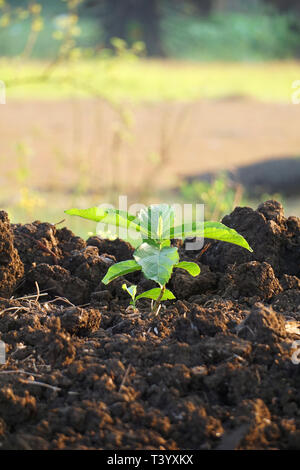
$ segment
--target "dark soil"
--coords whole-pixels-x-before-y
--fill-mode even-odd
[[[111,263],[132,257],[132,249],[126,242],[101,240],[94,237],[85,242],[67,230],[43,223],[10,226],[5,212],[0,214],[0,339],[6,343],[7,363],[0,367],[0,449],[300,449],[300,367],[291,360],[296,347],[294,341],[300,338],[300,220],[295,217],[285,219],[282,208],[276,201],[268,201],[255,211],[249,208],[237,208],[222,221],[243,234],[254,249],[253,253],[225,243],[213,243],[203,255],[180,248],[181,259],[198,261],[202,273],[194,279],[180,269],[175,272],[169,284],[178,300],[164,304],[159,317],[150,318],[148,300],[140,301],[139,313],[127,311],[128,297],[121,287],[122,279],[105,286],[100,282]],[[127,281],[138,283],[139,291],[153,285],[138,273],[126,277]]]

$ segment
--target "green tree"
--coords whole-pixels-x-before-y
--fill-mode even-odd
[[[85,4],[94,14],[100,18],[105,30],[105,43],[106,47],[111,47],[111,37],[117,37],[125,40],[130,43],[140,40],[146,44],[148,55],[153,56],[159,56],[163,55],[163,51],[161,43],[161,38],[159,20],[160,17],[159,0],[102,0],[98,1],[94,0],[90,0]]]
[[[265,0],[265,3],[270,4],[276,7],[280,12],[297,11],[300,13],[300,7],[299,0]]]

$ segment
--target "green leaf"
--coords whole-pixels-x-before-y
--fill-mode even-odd
[[[197,263],[191,262],[187,262],[183,261],[175,265],[174,267],[186,270],[189,274],[195,277],[196,276],[200,274],[200,268]]]
[[[166,284],[170,278],[172,273],[173,267],[179,260],[178,251],[176,247],[163,247],[161,248],[152,244],[145,242],[134,252],[134,257],[136,261],[142,268],[145,277],[155,281],[162,286]]]
[[[65,211],[66,214],[74,216],[78,216],[86,219],[112,226],[117,227],[122,227],[135,231],[140,232],[146,236],[148,235],[147,231],[140,227],[138,219],[133,215],[132,215],[127,212],[114,209],[102,209],[97,207],[93,207],[88,209],[78,209],[76,208]]]
[[[147,232],[149,238],[155,240],[169,239],[171,237],[167,236],[163,237],[163,233],[167,233],[170,234],[170,231],[174,224],[174,210],[171,205],[165,204],[154,204],[145,209],[141,210],[137,218],[139,221],[141,229]]]
[[[217,222],[204,222],[204,237],[227,242],[240,246],[246,249],[251,252],[253,252],[252,248],[249,245],[245,238],[241,235],[235,230],[228,227],[221,223]]]
[[[251,252],[253,251],[243,236],[239,234],[236,230],[230,228],[221,223],[217,222],[191,222],[189,223],[180,225],[173,228],[171,232],[172,238],[178,238],[197,237],[208,238],[226,242],[238,245],[245,248]]]
[[[138,270],[141,270],[141,266],[134,260],[126,260],[128,261],[123,261],[115,264],[110,267],[107,272],[105,276],[102,280],[102,282],[106,285],[115,279],[119,277]]]
[[[184,239],[188,237],[203,236],[204,226],[204,222],[194,222],[190,221],[192,222],[187,222],[176,226],[171,228],[170,238],[172,239],[181,238],[179,239]],[[164,233],[163,236],[167,237],[167,233]]]
[[[155,300],[159,297],[161,290],[160,288],[154,288],[144,292],[136,297],[136,300],[143,298],[145,298]],[[161,301],[170,300],[172,300],[176,298],[174,295],[170,290],[166,289],[165,290],[163,296],[161,299]]]
[[[131,297],[134,302],[136,295],[137,291],[137,287],[136,285],[132,285],[128,287],[127,286],[125,283],[122,285],[122,289],[126,291]]]

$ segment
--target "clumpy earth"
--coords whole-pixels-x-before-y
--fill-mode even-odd
[[[149,316],[150,306],[147,300],[140,301],[138,313],[128,310],[128,297],[121,287],[125,279],[117,280],[105,287],[100,281],[110,265],[133,256],[133,248],[122,240],[108,241],[93,237],[85,242],[65,228],[59,229],[51,224],[38,222],[25,225],[10,225],[6,213],[0,212],[0,339],[6,343],[6,364],[0,365],[0,449],[300,449],[300,357],[298,353],[300,336],[300,219],[296,217],[285,218],[281,205],[275,201],[267,201],[255,210],[237,207],[223,222],[243,234],[253,248],[253,253],[226,243],[212,242],[205,253],[184,250],[184,244],[178,242],[181,259],[197,261],[202,273],[194,279],[178,268],[168,283],[178,300],[165,303],[158,317]],[[127,283],[137,283],[139,292],[154,285],[137,272],[126,277]]]

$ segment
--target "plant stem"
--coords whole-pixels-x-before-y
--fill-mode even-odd
[[[162,286],[161,289],[160,293],[157,299],[154,304],[152,312],[153,312],[155,316],[157,315],[160,303],[165,291],[165,286]]]

